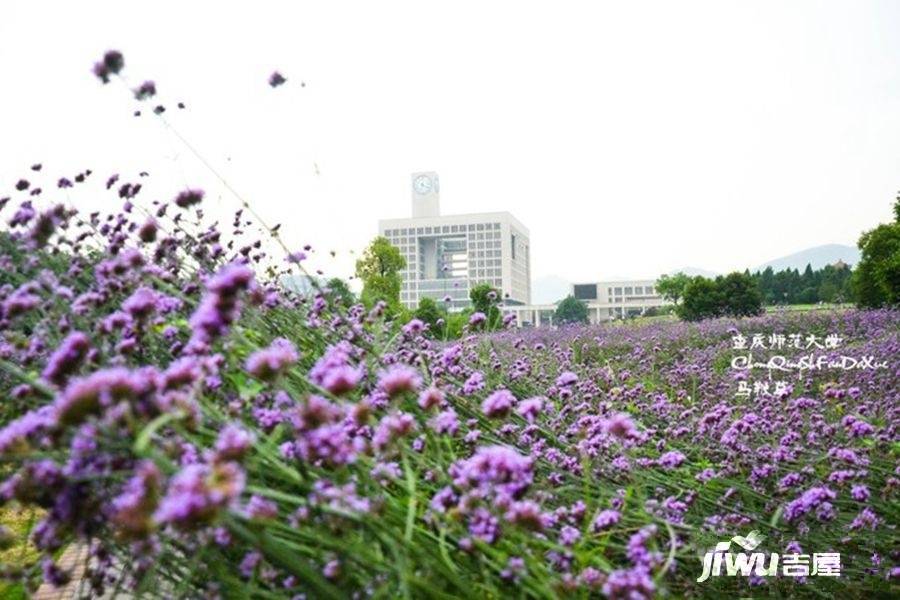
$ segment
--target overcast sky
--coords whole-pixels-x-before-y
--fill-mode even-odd
[[[98,176],[70,199],[87,208],[116,208],[119,200],[100,191],[107,174],[151,171],[142,200],[168,199],[187,184],[208,189],[207,211],[229,213],[238,205],[156,117],[131,117],[135,102],[121,84],[100,85],[90,72],[91,64],[110,47],[124,52],[129,85],[154,79],[172,125],[270,222],[283,222],[286,241],[339,252],[337,259],[318,258],[330,274],[350,275],[353,257],[377,232],[377,219],[410,214],[409,172],[439,171],[443,213],[509,210],[530,229],[534,278],[551,274],[578,281],[614,276],[650,276],[687,266],[723,271],[746,267],[811,246],[828,243],[855,244],[860,232],[889,219],[900,175],[900,1],[782,2],[409,2],[54,2],[3,0],[0,11],[0,191],[7,192],[32,162],[43,161],[46,190],[57,177],[92,168]],[[289,80],[276,90],[265,83],[274,68]]]

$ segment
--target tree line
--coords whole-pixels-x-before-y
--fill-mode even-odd
[[[676,313],[684,320],[696,320],[717,316],[746,316],[760,313],[764,305],[855,302],[860,308],[900,307],[900,196],[894,203],[894,221],[877,227],[862,234],[858,242],[861,258],[855,270],[841,263],[813,270],[808,263],[802,274],[796,268],[775,272],[770,268],[752,274],[747,271],[709,279],[702,277],[690,277],[682,273],[670,276],[664,275],[657,282],[656,289],[676,305]]]

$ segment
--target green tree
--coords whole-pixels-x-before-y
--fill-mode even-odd
[[[857,304],[862,307],[873,308],[900,304],[900,221],[890,224],[883,224],[863,234],[858,243],[861,253],[861,259],[854,272],[853,289]]]
[[[558,303],[554,316],[554,321],[559,324],[580,323],[588,323],[588,308],[586,303],[576,298],[572,295],[570,295]]]
[[[680,272],[673,275],[663,275],[658,278],[655,285],[657,291],[665,298],[677,305],[679,301],[683,296],[686,287],[690,282],[692,277]]]
[[[858,243],[862,258],[854,271],[851,289],[858,305],[867,308],[900,305],[900,196],[897,197],[893,209],[895,219],[893,223],[880,225],[873,229],[862,234]]]
[[[472,303],[474,311],[483,313],[487,318],[486,329],[496,329],[499,325],[502,319],[500,311],[498,307],[500,300],[500,292],[488,284],[479,284],[470,289],[470,299]]]
[[[434,299],[427,297],[421,297],[414,313],[415,318],[417,318],[428,325],[433,335],[439,335],[438,329],[440,329],[438,322],[442,319],[446,319],[446,312],[442,310]]]
[[[677,306],[676,313],[681,319],[689,321],[697,321],[719,315],[723,304],[719,294],[719,289],[714,280],[698,276],[691,279],[684,289],[681,305]]]
[[[694,321],[717,316],[730,316],[739,317],[756,315],[762,311],[762,295],[753,276],[748,273],[735,272],[725,276],[720,276],[713,280],[702,277],[694,277],[686,287],[682,304],[675,309],[679,317],[685,320]]]
[[[720,314],[738,317],[758,315],[762,312],[762,296],[753,278],[747,273],[734,272],[724,277],[717,277],[715,283],[721,304],[720,309]]]
[[[356,303],[356,296],[350,289],[346,282],[336,276],[327,281],[326,286],[330,291],[331,298],[337,301],[344,306],[347,307],[351,306]]]
[[[444,319],[444,323],[441,329],[441,337],[445,339],[457,339],[461,337],[469,318],[472,313],[471,309],[466,309],[460,312],[456,312],[448,313]]]
[[[363,255],[356,263],[356,275],[363,283],[361,299],[367,306],[371,306],[379,301],[383,301],[388,305],[388,309],[391,314],[396,314],[400,305],[400,291],[402,282],[400,272],[406,266],[406,262],[399,249],[390,244],[387,238],[380,236],[374,239],[366,249]]]

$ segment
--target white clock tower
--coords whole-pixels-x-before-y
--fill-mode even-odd
[[[411,174],[412,194],[412,218],[436,217],[440,216],[439,195],[439,181],[437,173],[429,171],[427,172],[419,172]]]

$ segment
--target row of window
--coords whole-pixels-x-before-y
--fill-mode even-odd
[[[462,252],[466,250],[466,247],[483,248],[501,248],[501,243],[499,237],[492,239],[473,239],[457,247],[450,248],[448,251],[457,252]],[[390,243],[404,252],[411,252],[418,248],[423,247],[415,242],[415,238],[390,238]]]
[[[635,299],[633,296],[651,296],[655,294],[653,286],[623,286],[619,287],[607,287],[608,297],[614,298],[614,302],[622,302],[623,298],[629,301]],[[598,300],[597,286],[594,284],[574,284],[573,294],[576,298],[584,300]]]
[[[456,233],[468,231],[475,231],[500,230],[500,223],[478,223],[480,224],[458,225],[448,225],[411,228],[391,229],[385,230],[385,237],[415,235],[426,235],[446,233]]]
[[[654,295],[654,290],[653,286],[626,286],[622,287],[608,287],[608,296],[619,296],[624,295],[628,296],[633,295]]]

